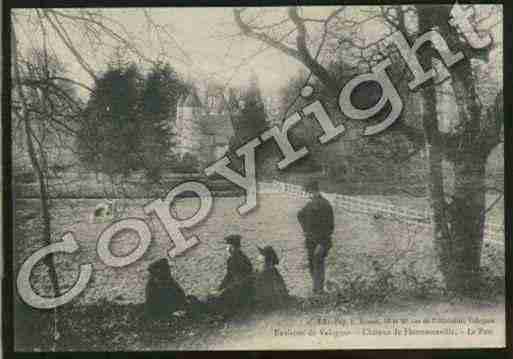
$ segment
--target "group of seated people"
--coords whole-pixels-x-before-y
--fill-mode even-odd
[[[204,301],[200,301],[194,296],[187,296],[183,289],[172,277],[167,259],[163,258],[149,265],[150,276],[146,288],[146,312],[152,319],[165,319],[174,313],[188,311],[195,313],[202,313],[207,312],[227,315],[247,309],[258,310],[270,310],[279,308],[289,303],[291,299],[283,278],[276,267],[279,263],[279,259],[274,249],[270,245],[263,248],[258,247],[259,252],[257,269],[255,271],[251,262],[241,249],[241,235],[230,235],[224,239],[228,245],[229,257],[226,264],[226,273],[218,289],[209,295]]]

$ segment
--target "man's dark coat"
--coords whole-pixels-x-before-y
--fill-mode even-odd
[[[331,238],[334,228],[334,216],[332,207],[328,200],[318,193],[312,199],[306,206],[299,211],[298,216],[298,220],[305,234],[307,242],[311,241],[314,246],[320,243],[325,244],[329,246],[331,243]]]

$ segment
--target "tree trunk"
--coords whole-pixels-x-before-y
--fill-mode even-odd
[[[436,111],[437,104],[435,88],[431,86],[422,91],[423,109],[422,120],[428,159],[428,166],[429,170],[428,185],[430,197],[430,203],[433,215],[432,219],[433,225],[433,233],[435,249],[438,259],[439,268],[446,279],[451,271],[452,251],[452,243],[447,222],[446,209],[442,162],[443,156],[443,152],[440,134],[438,128],[438,121]]]
[[[479,282],[480,261],[485,219],[485,170],[486,160],[485,156],[472,155],[472,151],[470,151],[454,163],[455,185],[453,200],[449,207],[449,221],[452,244],[451,260],[449,270],[445,273],[447,288],[460,293],[469,294],[475,290]]]
[[[51,244],[51,220],[49,208],[50,208],[46,182],[47,179],[45,173],[41,167],[36,154],[32,137],[32,130],[30,126],[30,121],[27,114],[25,117],[25,132],[28,151],[32,166],[37,175],[40,191],[41,214],[43,223],[43,242],[45,247]],[[60,296],[60,290],[57,273],[55,266],[53,253],[46,256],[44,261],[47,267],[53,290],[56,297]]]
[[[482,121],[478,95],[475,86],[475,78],[468,58],[452,69],[452,83],[459,112],[459,119],[462,129],[456,135],[441,134],[438,127],[436,90],[433,84],[428,85],[423,92],[424,109],[423,122],[429,154],[431,201],[433,212],[434,235],[440,269],[445,279],[447,289],[463,295],[471,294],[479,283],[480,262],[483,239],[486,200],[485,177],[486,161],[489,151],[481,146],[480,134]],[[419,20],[419,29],[421,34],[439,24],[444,38],[452,40],[452,31],[444,21],[449,18],[448,14],[450,7],[436,7],[421,5],[417,7]],[[442,167],[442,158],[446,158],[454,168],[454,192],[451,200],[447,204]],[[433,67],[430,53],[421,57],[425,68]],[[456,48],[455,41],[449,41],[452,49]]]
[[[14,57],[13,65],[14,69],[15,84],[20,101],[22,105],[23,113],[21,116],[24,125],[27,148],[32,167],[36,173],[40,190],[41,214],[43,222],[43,242],[45,247],[51,244],[51,222],[49,200],[47,190],[46,175],[40,164],[35,148],[32,136],[34,135],[30,119],[27,109],[27,102],[24,91],[21,86],[21,76],[19,68],[19,64],[17,54],[17,45],[14,27],[11,23],[12,42]],[[55,266],[53,254],[49,254],[44,261],[47,267],[55,297],[60,296],[60,290],[57,273]]]

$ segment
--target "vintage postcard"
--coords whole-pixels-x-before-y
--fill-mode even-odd
[[[413,348],[501,348],[506,345],[505,288],[503,73],[503,5],[457,3],[424,5],[225,7],[14,8],[10,13],[11,78],[9,119],[2,127],[11,131],[13,236],[3,240],[12,242],[14,350],[19,352],[355,349]]]

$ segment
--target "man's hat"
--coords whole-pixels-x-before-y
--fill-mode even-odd
[[[273,265],[278,265],[279,263],[279,259],[275,251],[272,247],[273,246],[266,246],[263,248],[257,247],[261,255],[265,257],[266,262],[270,262]]]
[[[308,192],[318,192],[319,190],[319,184],[317,180],[312,180],[305,186],[305,190]]]
[[[239,247],[241,246],[240,241],[241,243],[241,236],[236,234],[234,234],[226,237],[225,236],[225,241],[229,244],[234,246]]]

